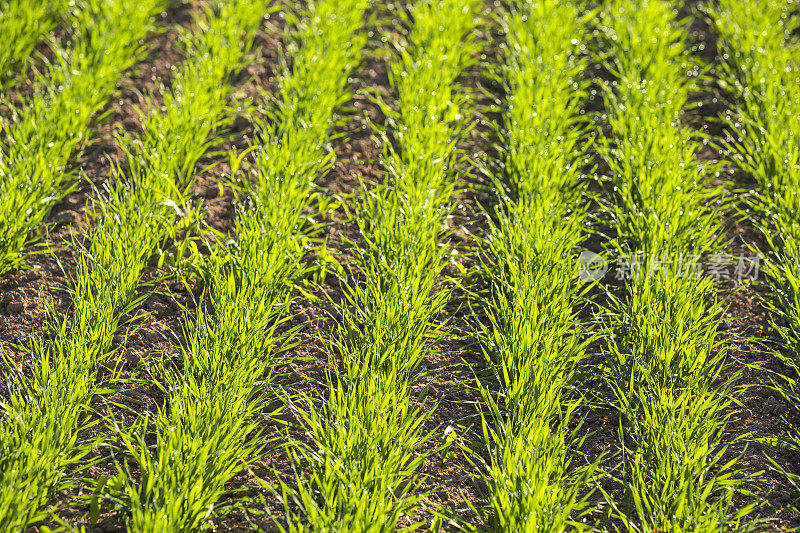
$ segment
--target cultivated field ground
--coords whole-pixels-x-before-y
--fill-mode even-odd
[[[795,0],[312,0],[305,2],[250,0],[0,0],[0,531],[256,531],[381,532],[393,530],[539,532],[581,531],[688,532],[789,531],[800,527],[800,6]]]

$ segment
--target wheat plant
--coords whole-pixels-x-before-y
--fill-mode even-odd
[[[588,95],[584,38],[589,34],[584,26],[591,13],[581,15],[578,5],[554,1],[532,2],[524,0],[509,4],[509,8],[496,15],[503,30],[503,56],[491,74],[502,84],[505,99],[502,124],[498,129],[500,161],[491,178],[500,203],[491,214],[490,232],[480,246],[487,252],[481,270],[492,289],[477,302],[477,309],[488,316],[479,335],[495,380],[478,385],[487,406],[483,419],[483,436],[490,460],[484,465],[482,479],[489,488],[486,518],[495,531],[556,531],[589,529],[580,517],[588,510],[590,476],[594,468],[571,466],[570,454],[579,446],[578,428],[570,425],[574,411],[586,401],[575,389],[579,367],[586,357],[586,323],[577,316],[588,287],[578,279],[577,249],[586,237],[587,214],[583,202],[582,168],[586,157],[588,120],[579,112]]]
[[[607,211],[617,235],[610,245],[612,252],[638,261],[621,294],[612,294],[607,347],[608,377],[622,420],[619,434],[624,449],[621,476],[626,495],[614,508],[626,529],[638,531],[732,531],[750,527],[745,518],[754,505],[734,506],[733,495],[742,488],[744,476],[722,458],[727,447],[723,435],[733,402],[724,384],[716,389],[728,346],[719,336],[722,315],[714,279],[695,273],[691,259],[719,250],[721,243],[720,217],[714,202],[720,200],[720,190],[709,183],[707,176],[717,168],[698,159],[703,137],[683,123],[685,113],[691,110],[688,97],[703,69],[687,50],[688,29],[669,3],[658,0],[637,1],[613,0],[602,7],[601,29],[609,54],[607,66],[614,79],[602,85],[610,135],[603,140],[599,149],[608,167],[608,182],[614,198]]]
[[[389,78],[397,98],[395,105],[379,100],[387,119],[387,129],[382,130],[385,182],[365,194],[355,207],[356,222],[364,241],[350,244],[355,262],[343,282],[344,294],[338,305],[341,317],[334,331],[332,350],[339,357],[331,360],[327,398],[300,402],[303,427],[310,435],[310,443],[297,442],[292,451],[298,471],[297,487],[291,494],[294,504],[287,516],[290,530],[331,531],[381,531],[397,529],[400,519],[417,511],[423,499],[418,470],[426,454],[418,450],[430,437],[421,428],[432,407],[418,404],[408,391],[422,360],[443,331],[436,318],[449,298],[451,286],[440,286],[441,273],[447,262],[448,248],[440,243],[443,221],[453,208],[451,197],[456,185],[455,172],[462,164],[456,144],[469,123],[463,113],[468,100],[457,79],[474,62],[478,1],[422,0],[406,11],[400,9],[394,12],[410,30],[407,41],[389,61]]]

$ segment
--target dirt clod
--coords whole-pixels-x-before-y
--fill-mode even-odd
[[[25,306],[24,302],[20,301],[13,301],[6,304],[6,311],[10,314],[20,314],[25,310]]]

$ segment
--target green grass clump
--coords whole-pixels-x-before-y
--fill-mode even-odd
[[[51,70],[50,86],[40,88],[40,93],[29,103],[20,119],[2,127],[8,139],[0,156],[0,201],[6,214],[15,215],[0,222],[0,271],[12,264],[19,250],[15,244],[26,242],[23,220],[43,217],[45,206],[54,200],[48,196],[57,192],[67,159],[86,130],[88,119],[111,97],[118,75],[142,55],[140,42],[152,27],[150,18],[164,6],[161,0],[149,0],[134,6],[125,1],[90,2],[82,15],[80,39],[71,51],[61,51],[58,65]],[[29,524],[48,516],[45,506],[57,493],[70,487],[73,477],[64,477],[65,472],[76,467],[79,472],[91,465],[84,460],[90,448],[81,443],[91,424],[88,415],[91,398],[101,390],[96,382],[98,342],[110,343],[113,332],[98,321],[98,315],[77,299],[74,325],[53,316],[56,323],[51,341],[34,343],[30,350],[30,374],[25,373],[4,353],[10,395],[2,405],[2,428],[0,432],[0,530],[21,531]],[[118,290],[115,286],[100,285],[86,286],[79,283],[75,286],[84,299]],[[111,306],[115,314],[125,311]]]
[[[186,58],[170,89],[165,89],[161,109],[150,95],[141,110],[143,132],[139,135],[122,133],[118,140],[126,156],[124,167],[115,168],[111,187],[97,197],[90,243],[88,249],[76,244],[81,260],[73,293],[73,328],[83,325],[98,334],[97,355],[106,352],[121,315],[120,311],[130,305],[146,264],[189,207],[186,202],[199,160],[219,138],[219,130],[232,116],[226,100],[230,93],[229,76],[246,64],[246,56],[265,11],[248,0],[222,0],[216,6],[218,13],[210,6],[195,15],[195,33],[185,31],[181,38]]]
[[[55,58],[34,89],[34,95],[6,121],[0,124],[0,196],[0,275],[24,265],[26,254],[38,237],[38,233],[52,205],[69,192],[65,185],[73,177],[68,164],[79,146],[91,137],[91,122],[115,92],[117,81],[122,73],[142,59],[145,49],[143,40],[153,28],[152,16],[166,6],[166,1],[149,0],[137,7],[117,1],[105,2],[97,0],[89,2],[75,14],[75,31],[73,48],[54,47]]]
[[[622,481],[625,485],[625,498],[615,510],[626,529],[638,531],[729,531],[749,528],[744,518],[754,506],[734,507],[732,498],[742,484],[742,474],[721,459],[724,452],[723,436],[732,401],[725,391],[712,388],[723,366],[727,345],[717,337],[723,314],[716,301],[716,286],[710,278],[694,276],[686,266],[690,259],[719,249],[721,231],[718,213],[712,206],[721,193],[707,182],[707,174],[715,169],[697,161],[703,137],[680,123],[701,68],[687,55],[687,31],[670,4],[657,0],[640,1],[616,0],[603,5],[601,24],[611,55],[608,65],[616,80],[602,84],[611,135],[600,146],[609,168],[609,181],[617,197],[607,210],[617,234],[610,247],[618,255],[640,253],[641,268],[625,283],[625,294],[613,299],[607,348],[608,376],[623,422],[620,433],[623,446]]]
[[[79,256],[77,277],[71,289],[73,307],[68,315],[53,317],[53,339],[31,347],[32,377],[18,372],[10,383],[10,399],[4,410],[4,423],[0,438],[0,521],[7,530],[17,530],[45,515],[41,507],[61,490],[69,487],[74,475],[92,464],[82,460],[96,443],[88,439],[85,431],[91,424],[92,400],[105,391],[97,381],[100,366],[111,366],[111,342],[122,316],[139,304],[134,295],[147,261],[177,222],[179,205],[183,205],[196,163],[213,141],[212,134],[228,115],[226,98],[230,90],[227,82],[230,72],[240,68],[264,13],[263,5],[234,0],[219,4],[219,17],[209,8],[196,14],[197,34],[184,33],[183,42],[189,60],[164,98],[164,112],[159,111],[151,99],[141,118],[145,133],[139,137],[123,136],[120,141],[127,155],[126,169],[118,168],[114,174],[116,183],[98,203],[89,246],[73,243]],[[125,29],[134,15],[127,13],[127,1],[117,5],[117,12],[109,11],[114,3],[104,2],[110,20],[94,19],[93,24],[109,26],[110,34],[97,36],[78,46],[86,48],[86,54],[103,55],[89,46],[91,42],[101,43],[108,54],[119,45],[111,37],[130,35],[112,25],[112,21],[123,20]],[[135,16],[160,10],[164,5],[156,2],[135,7]],[[144,37],[148,27],[144,19],[139,25],[142,33],[134,42]]]
[[[798,5],[790,0],[770,0],[756,4],[735,0],[722,0],[711,12],[721,48],[727,58],[719,65],[723,88],[728,91],[734,113],[725,120],[730,132],[726,147],[733,162],[757,181],[760,194],[755,195],[749,205],[768,246],[769,253],[762,268],[775,295],[765,303],[782,320],[772,325],[782,341],[783,348],[774,352],[791,368],[791,373],[780,377],[774,384],[792,407],[800,404],[800,386],[797,381],[800,368],[800,198],[797,193],[800,188],[800,55],[798,51]],[[800,451],[800,428],[794,427],[786,444]],[[789,473],[790,477],[797,483],[797,474]]]
[[[290,306],[295,297],[294,282],[309,269],[303,261],[310,248],[308,234],[316,230],[310,219],[314,202],[313,181],[331,168],[333,160],[327,145],[333,134],[336,109],[350,98],[346,77],[360,62],[365,35],[361,32],[368,0],[346,2],[319,1],[291,15],[290,60],[283,66],[276,106],[259,126],[259,137],[254,146],[253,174],[240,187],[244,202],[238,211],[234,238],[215,247],[201,269],[208,300],[186,332],[187,343],[181,347],[181,368],[165,363],[161,369],[166,402],[151,425],[143,418],[137,436],[127,439],[130,456],[141,476],[137,483],[129,465],[124,467],[128,479],[122,497],[132,513],[128,524],[131,531],[194,531],[205,528],[231,505],[219,505],[219,500],[231,490],[227,484],[233,477],[264,456],[265,446],[274,439],[263,431],[266,404],[277,399],[271,387],[276,359],[282,350],[292,346],[299,327],[281,327],[291,316]],[[148,446],[149,430],[153,431],[156,444]]]
[[[438,286],[450,250],[439,243],[445,218],[451,211],[456,171],[463,159],[455,145],[468,125],[462,113],[468,97],[456,80],[472,63],[477,47],[474,40],[480,1],[423,0],[398,16],[411,28],[408,41],[389,62],[389,78],[398,98],[395,106],[381,102],[387,117],[383,161],[387,173],[385,182],[366,194],[356,207],[356,220],[364,241],[351,245],[354,256],[353,275],[346,279],[333,345],[342,362],[331,359],[336,371],[328,375],[329,394],[319,405],[309,399],[301,416],[313,444],[297,443],[293,450],[299,481],[293,496],[299,512],[290,511],[288,519],[290,530],[331,531],[394,531],[402,517],[416,512],[424,496],[417,471],[425,456],[418,448],[432,437],[422,433],[421,425],[431,411],[411,397],[409,389],[421,361],[443,330],[435,319],[449,298],[450,288]]]
[[[490,317],[479,335],[496,380],[495,386],[480,386],[491,416],[484,417],[483,432],[490,459],[483,477],[489,489],[487,520],[496,531],[557,531],[589,529],[579,518],[587,509],[589,468],[569,468],[568,447],[580,445],[575,428],[569,428],[572,413],[584,400],[573,391],[577,368],[586,355],[585,324],[576,316],[586,289],[579,283],[576,253],[586,234],[587,216],[581,201],[584,189],[580,184],[582,160],[587,145],[586,120],[578,108],[588,96],[586,80],[581,79],[588,63],[582,54],[585,21],[576,5],[550,0],[536,3],[520,0],[498,15],[504,34],[502,61],[494,74],[504,86],[506,98],[500,132],[501,163],[494,179],[495,188],[502,201],[493,213],[490,234],[482,244],[488,255],[482,266],[484,276],[492,282],[492,290],[479,305]]]
[[[60,16],[66,12],[70,4],[67,0],[45,0],[32,2],[27,0],[1,0],[0,5],[0,35],[5,43],[0,49],[0,90],[4,90],[14,85],[24,71],[24,65],[33,52],[36,45],[54,29]]]

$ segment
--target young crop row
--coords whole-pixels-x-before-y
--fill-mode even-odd
[[[43,507],[58,492],[69,487],[75,475],[92,464],[86,456],[98,442],[89,437],[89,429],[97,423],[91,412],[97,396],[107,391],[100,384],[102,378],[113,382],[112,339],[122,316],[137,305],[135,293],[145,266],[158,245],[174,227],[179,211],[185,208],[186,193],[197,162],[213,142],[215,132],[229,114],[226,101],[229,91],[227,80],[231,71],[239,69],[265,11],[260,2],[232,0],[217,3],[218,15],[210,7],[195,16],[195,33],[186,32],[182,38],[188,60],[169,91],[165,89],[163,109],[149,96],[141,112],[143,134],[121,136],[120,143],[127,156],[123,165],[116,168],[108,192],[99,197],[88,248],[76,241],[73,245],[79,258],[76,279],[71,289],[72,307],[65,317],[52,316],[52,338],[29,348],[30,374],[18,371],[9,382],[10,399],[5,407],[0,443],[0,521],[4,530],[16,531],[45,516]],[[138,3],[129,14],[129,2],[99,2],[87,27],[104,29],[107,33],[91,34],[76,46],[80,61],[116,59],[115,72],[132,61],[121,53],[135,51],[149,27],[149,17],[164,7],[159,0]],[[142,505],[131,522],[136,529],[138,516],[149,516],[153,505],[158,519],[158,499],[140,501],[132,497],[129,505]],[[109,74],[101,68],[86,68],[76,72]],[[139,21],[135,26],[141,34],[128,33],[131,20]],[[28,138],[40,144],[44,141],[30,132]],[[95,80],[103,88],[114,89],[103,80]],[[86,95],[92,90],[75,81]],[[55,97],[70,101],[63,90]],[[56,184],[50,181],[47,188],[51,193]],[[140,494],[148,496],[146,483]]]
[[[792,371],[773,384],[792,407],[800,404],[800,387],[797,381],[797,373],[800,369],[800,194],[800,46],[796,32],[799,26],[797,3],[791,0],[772,0],[756,3],[739,0],[722,0],[711,13],[722,50],[726,53],[720,77],[732,95],[734,114],[727,121],[731,136],[727,146],[734,163],[756,180],[760,192],[750,202],[756,226],[761,231],[772,255],[767,258],[764,267],[768,282],[774,292],[774,297],[766,303],[781,321],[773,326],[783,345],[775,352]],[[800,430],[792,425],[791,437],[782,443],[795,450],[800,450]],[[796,481],[797,472],[786,473]]]
[[[453,205],[451,198],[461,157],[455,145],[469,122],[462,113],[467,98],[456,80],[471,63],[479,1],[421,0],[408,11],[395,13],[410,30],[407,42],[389,62],[389,78],[397,99],[394,106],[380,100],[388,125],[382,132],[385,182],[368,191],[354,208],[362,240],[350,246],[354,258],[337,308],[341,317],[334,332],[332,368],[328,378],[328,397],[316,403],[311,397],[298,404],[306,431],[313,442],[295,442],[291,453],[299,475],[292,497],[299,510],[287,509],[289,529],[319,531],[387,531],[397,529],[401,519],[416,512],[422,499],[418,469],[428,454],[420,449],[431,437],[420,428],[432,408],[419,405],[409,392],[422,359],[443,331],[436,318],[450,296],[450,286],[438,286],[450,250],[441,244],[442,226]]]
[[[337,1],[323,0],[292,16],[295,27],[290,46],[293,52],[280,77],[280,91],[266,121],[259,124],[252,175],[246,175],[239,188],[241,201],[232,240],[217,244],[203,263],[202,274],[207,300],[187,329],[179,364],[163,363],[157,376],[167,401],[152,424],[143,416],[132,434],[121,431],[142,480],[134,482],[133,465],[125,467],[125,486],[119,501],[132,512],[130,531],[197,531],[224,510],[218,500],[229,491],[228,481],[264,456],[275,437],[264,431],[265,408],[276,396],[271,383],[280,350],[293,345],[298,328],[285,328],[294,296],[294,282],[308,270],[304,262],[313,225],[313,181],[332,168],[333,154],[328,151],[337,108],[349,99],[347,76],[360,61],[365,36],[361,32],[368,0]],[[255,27],[263,11],[261,2],[252,2],[220,15],[224,21],[248,12]],[[154,434],[155,445],[146,443]]]
[[[146,0],[140,5],[117,1],[90,0],[74,16],[75,34],[72,48],[54,47],[54,59],[34,87],[34,95],[6,121],[0,125],[3,142],[0,148],[0,275],[22,265],[25,257],[52,205],[69,192],[65,186],[72,177],[68,165],[77,148],[91,137],[91,121],[106,104],[114,92],[121,73],[141,59],[144,53],[143,40],[153,28],[151,17],[166,6],[166,0]]]
[[[622,294],[613,299],[608,320],[608,342],[605,350],[609,383],[623,420],[619,433],[623,448],[621,480],[625,487],[624,499],[615,504],[616,513],[627,529],[639,531],[718,531],[736,529],[753,505],[735,508],[731,500],[742,480],[730,463],[723,462],[723,434],[731,401],[725,390],[715,390],[715,382],[723,365],[727,347],[719,338],[718,330],[722,317],[716,298],[716,286],[710,278],[694,276],[682,268],[686,258],[715,251],[721,244],[720,222],[711,202],[719,198],[719,190],[707,183],[707,174],[715,168],[698,160],[702,136],[681,122],[700,69],[686,51],[688,32],[670,3],[659,0],[611,0],[603,5],[600,22],[605,35],[603,42],[610,54],[607,65],[615,81],[603,83],[602,88],[610,135],[600,141],[600,152],[608,167],[608,180],[615,199],[608,207],[609,224],[616,232],[609,251],[618,257],[639,251],[643,258],[641,269],[634,271]]]
[[[483,476],[488,489],[488,521],[496,531],[559,531],[588,528],[580,519],[587,506],[589,478],[595,467],[571,467],[567,448],[580,446],[576,425],[569,425],[573,412],[585,399],[574,391],[576,372],[586,355],[585,325],[577,314],[587,287],[577,280],[576,250],[586,237],[587,214],[583,202],[582,168],[587,146],[586,117],[579,112],[588,94],[585,73],[587,62],[581,37],[587,34],[579,5],[552,0],[533,3],[524,0],[510,3],[510,11],[497,14],[504,32],[503,57],[494,74],[504,87],[505,99],[500,137],[501,164],[494,180],[495,191],[502,201],[493,213],[490,235],[482,245],[490,257],[481,266],[493,289],[480,309],[488,318],[481,335],[485,354],[494,372],[495,385],[480,386],[489,414],[483,421],[483,433],[490,460]]]
[[[134,6],[128,1],[89,1],[80,16],[80,35],[73,50],[58,51],[58,61],[50,71],[49,83],[38,86],[35,94],[12,123],[3,125],[4,142],[0,156],[0,204],[3,214],[0,220],[0,274],[20,263],[21,250],[28,241],[28,230],[41,222],[51,204],[64,193],[61,183],[66,179],[65,166],[77,143],[88,135],[88,121],[110,97],[120,73],[140,58],[143,51],[139,43],[152,27],[150,17],[164,6],[160,0],[146,0]],[[74,326],[64,321],[55,327],[53,340],[45,344],[36,343],[30,348],[31,364],[30,373],[25,372],[4,354],[5,363],[15,371],[8,379],[9,396],[3,407],[2,427],[0,431],[0,528],[6,531],[17,531],[44,516],[43,506],[60,490],[69,486],[69,478],[61,477],[68,468],[82,464],[88,450],[81,442],[90,426],[87,410],[93,394],[100,389],[96,384],[95,341],[106,336],[110,342],[112,332],[97,328],[93,316],[85,316],[82,309],[76,308]]]
[[[9,88],[24,72],[24,65],[38,43],[54,29],[59,17],[65,13],[71,4],[66,0],[44,0],[32,2],[28,0],[0,0],[0,34],[3,40],[3,45],[0,49],[0,91]]]

